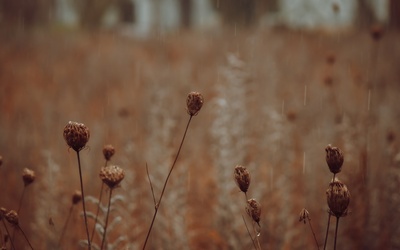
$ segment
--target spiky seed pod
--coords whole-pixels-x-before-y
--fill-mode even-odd
[[[246,167],[239,165],[237,165],[234,170],[234,177],[236,182],[238,186],[242,192],[246,193],[249,187],[251,179],[250,175]]]
[[[100,173],[99,175],[102,181],[111,189],[117,186],[124,178],[125,174],[123,169],[118,166],[114,165],[110,165],[112,166],[103,167],[101,168]]]
[[[35,173],[34,171],[27,168],[25,168],[24,167],[22,176],[25,187],[26,186],[27,186],[32,183],[34,182],[35,178]]]
[[[381,25],[373,25],[371,28],[371,29],[370,33],[372,38],[376,41],[378,41],[382,38],[384,31]]]
[[[105,145],[103,148],[103,153],[104,157],[108,162],[111,158],[115,153],[115,148],[111,145]]]
[[[187,111],[189,115],[193,116],[197,115],[200,110],[202,107],[204,100],[202,95],[198,92],[190,92],[187,97]]]
[[[331,172],[335,174],[339,173],[343,164],[344,160],[344,157],[342,151],[337,147],[333,147],[329,144],[325,149],[326,153],[326,161]]]
[[[15,210],[11,210],[7,212],[4,216],[7,221],[11,224],[15,226],[17,226],[19,223],[18,218],[18,214]]]
[[[78,152],[84,148],[90,137],[90,132],[88,128],[82,123],[75,122],[69,121],[67,125],[65,127],[63,133],[64,138],[69,147],[73,149]]]
[[[74,205],[80,202],[82,198],[82,194],[81,191],[77,190],[76,190],[72,196],[72,202]]]
[[[341,217],[347,215],[347,212],[350,201],[350,193],[346,185],[344,184],[336,178],[335,179],[335,180],[329,184],[329,186],[326,192],[327,198],[327,202],[330,209],[331,214],[337,217]]]
[[[308,210],[307,210],[304,208],[303,208],[300,213],[299,218],[299,222],[303,221],[304,223],[305,225],[306,223],[306,219],[309,219],[309,214]]]
[[[249,216],[259,225],[260,218],[261,214],[261,206],[259,202],[258,202],[254,199],[249,199],[247,202],[246,211]]]

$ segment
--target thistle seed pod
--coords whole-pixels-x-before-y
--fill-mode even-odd
[[[9,211],[5,214],[4,215],[5,219],[11,224],[15,226],[17,226],[19,223],[18,219],[18,215],[16,211],[12,210]]]
[[[123,169],[118,166],[112,165],[111,166],[103,167],[101,168],[99,176],[103,182],[104,183],[111,189],[117,186],[124,178],[125,174]]]
[[[339,149],[341,148],[333,147],[329,144],[325,149],[326,153],[326,161],[331,172],[335,174],[339,173],[343,164],[344,160],[344,157],[342,151]]]
[[[35,178],[35,173],[34,171],[27,168],[25,168],[24,167],[22,176],[25,187],[26,186],[27,186],[33,182],[34,182]]]
[[[204,100],[202,95],[198,92],[190,92],[187,97],[187,111],[190,116],[196,116],[202,107]]]
[[[76,190],[72,196],[72,202],[74,205],[80,202],[82,198],[82,194],[81,191],[77,190]]]
[[[255,222],[259,225],[261,224],[259,224],[261,213],[261,205],[254,199],[249,199],[247,202],[246,211],[247,213],[253,220]]]
[[[327,202],[330,209],[331,214],[337,217],[342,217],[348,214],[347,213],[348,206],[350,202],[350,193],[348,189],[347,190],[347,186],[337,179],[330,183],[328,188],[326,192],[327,198]]]
[[[90,137],[90,132],[89,130],[84,124],[75,122],[69,121],[67,125],[65,127],[63,133],[64,138],[69,147],[73,149],[78,152],[84,148]]]
[[[249,187],[251,179],[248,171],[244,166],[238,165],[237,165],[234,170],[234,177],[236,182],[238,186],[242,192],[246,193]]]
[[[306,219],[309,219],[309,212],[304,208],[303,208],[300,213],[299,220],[299,222],[303,221],[304,223],[305,225],[306,223]]]
[[[103,153],[104,157],[108,162],[111,158],[115,153],[115,148],[111,145],[105,145],[103,148]]]

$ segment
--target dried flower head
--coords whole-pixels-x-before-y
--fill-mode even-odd
[[[302,221],[303,221],[305,225],[306,223],[306,219],[309,220],[309,212],[304,208],[303,208],[300,213],[299,218],[300,223]]]
[[[237,165],[234,170],[234,177],[236,182],[238,186],[242,192],[246,193],[249,187],[250,183],[251,180],[250,175],[246,167],[239,165]]]
[[[34,182],[35,178],[35,173],[34,171],[27,168],[25,168],[24,167],[22,176],[25,187],[26,186],[27,186],[33,182]]]
[[[82,198],[82,194],[81,191],[77,190],[76,190],[72,196],[72,202],[74,205],[80,202]]]
[[[202,95],[198,92],[190,92],[187,97],[187,111],[189,115],[193,116],[197,115],[200,110],[202,107],[204,100]]]
[[[347,215],[348,206],[350,202],[350,193],[345,184],[344,184],[336,178],[335,179],[335,180],[329,184],[329,186],[326,192],[327,198],[327,202],[330,209],[331,214],[337,217],[341,217]]]
[[[371,30],[370,32],[371,36],[375,41],[379,41],[382,38],[384,31],[382,26],[378,24],[371,26]]]
[[[5,219],[11,224],[15,226],[17,226],[19,223],[18,218],[18,214],[15,210],[12,210],[8,211],[8,212],[4,214]]]
[[[103,148],[103,153],[104,157],[108,162],[111,158],[115,153],[115,148],[111,145],[105,145]]]
[[[101,168],[100,173],[99,175],[102,181],[111,189],[117,186],[124,178],[125,174],[123,169],[118,166],[114,165],[110,165],[112,166],[103,167]]]
[[[89,130],[84,124],[76,122],[69,121],[67,125],[65,127],[63,133],[64,138],[67,143],[69,147],[73,148],[74,150],[78,152],[84,148],[90,137],[90,132]]]
[[[343,164],[344,160],[344,157],[342,151],[337,147],[333,147],[329,144],[325,149],[326,153],[326,161],[331,172],[335,174],[339,173]]]
[[[255,222],[259,225],[261,224],[259,224],[261,213],[261,206],[259,202],[258,202],[254,199],[249,199],[247,202],[246,211],[247,213],[253,220]]]

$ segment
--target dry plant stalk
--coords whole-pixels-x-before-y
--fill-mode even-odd
[[[7,212],[3,207],[1,211],[3,217],[13,226],[19,230],[22,234],[32,250],[34,249],[27,237],[25,233],[22,229],[19,224],[19,218],[18,213],[14,210],[10,210]],[[13,240],[15,239],[11,239],[11,242],[15,241]],[[14,245],[13,248],[15,249]]]
[[[84,190],[83,185],[81,165],[79,152],[84,148],[85,148],[88,141],[90,137],[90,132],[87,126],[82,123],[75,122],[69,121],[67,125],[64,128],[63,135],[66,142],[68,146],[76,151],[77,155],[78,164],[80,181],[82,197],[82,201],[84,214],[85,227],[87,236],[88,245],[88,249],[91,250],[91,245],[88,227],[86,211],[85,202]]]
[[[82,199],[82,195],[81,191],[77,190],[73,193],[72,198],[72,203],[70,207],[68,215],[63,227],[60,238],[58,243],[58,247],[60,247],[63,239],[69,222],[74,206],[75,205],[79,203]]]
[[[314,238],[315,244],[316,242],[317,249],[319,249],[319,245],[317,240],[316,237],[315,233],[311,224],[311,221],[308,210],[304,208],[303,208],[300,213],[299,221],[301,222],[303,221],[305,225],[307,220],[309,223],[310,228]]]
[[[201,93],[197,92],[190,92],[187,97],[186,102],[186,108],[187,112],[190,116],[188,121],[177,153],[164,183],[163,188],[157,203],[155,205],[155,209],[151,223],[143,246],[143,250],[145,249],[156,218],[162,199],[169,179],[177,161],[185,139],[192,118],[198,114],[202,107],[204,102],[204,99]]]

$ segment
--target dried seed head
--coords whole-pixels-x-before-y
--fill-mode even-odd
[[[109,161],[111,158],[115,153],[115,148],[111,145],[105,145],[103,148],[103,154],[106,160]]]
[[[373,25],[371,28],[371,29],[370,33],[372,38],[376,41],[378,41],[382,38],[384,31],[381,25],[377,24],[378,25]]]
[[[90,137],[90,132],[89,130],[84,124],[75,122],[69,121],[67,125],[65,127],[63,133],[64,138],[67,143],[69,147],[73,148],[74,150],[78,152],[84,148]]]
[[[236,182],[238,186],[242,192],[246,193],[249,187],[251,179],[248,171],[244,166],[238,165],[237,165],[234,170],[234,177]]]
[[[123,169],[118,166],[112,165],[111,166],[103,167],[101,168],[100,173],[99,175],[102,181],[111,189],[117,186],[124,178],[125,174]]]
[[[80,202],[82,198],[82,194],[81,191],[77,190],[76,190],[72,196],[72,202],[74,205]]]
[[[24,167],[22,176],[25,187],[26,186],[27,186],[33,182],[34,182],[35,178],[35,173],[34,171],[27,168],[25,168]]]
[[[249,216],[259,225],[260,218],[261,214],[261,205],[254,199],[249,199],[247,202],[246,211]]]
[[[17,226],[19,224],[18,219],[18,215],[16,211],[12,210],[9,211],[5,214],[4,215],[5,219],[11,224]]]
[[[304,208],[303,208],[300,213],[299,218],[300,223],[301,221],[305,222],[303,223],[306,224],[306,219],[310,220],[309,219],[309,212]]]
[[[330,209],[331,214],[337,217],[341,217],[347,215],[347,212],[348,206],[350,202],[350,193],[345,184],[344,184],[336,178],[333,182],[330,183],[328,188],[326,192],[327,198],[327,202]]]
[[[187,111],[189,115],[193,116],[197,115],[200,110],[202,107],[204,100],[202,95],[198,92],[190,92],[187,97]]]
[[[333,147],[329,144],[325,149],[326,153],[326,161],[331,172],[335,174],[339,173],[343,164],[344,160],[344,157],[342,151],[337,147]]]

